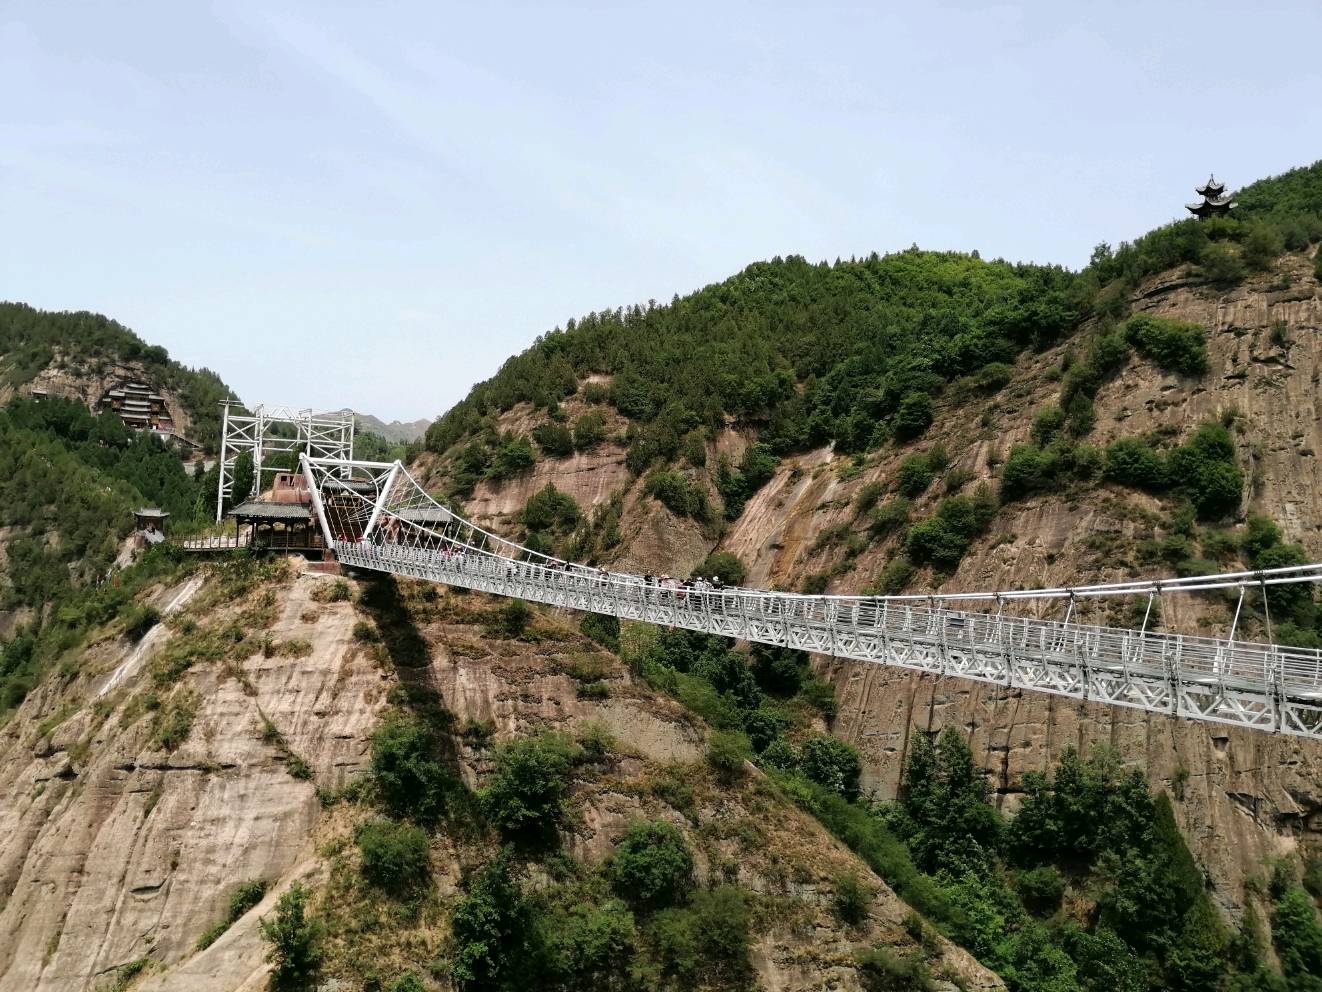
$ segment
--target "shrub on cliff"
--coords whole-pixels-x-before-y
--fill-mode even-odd
[[[662,820],[636,820],[630,824],[616,845],[607,866],[607,873],[616,891],[625,899],[638,906],[656,908],[678,903],[693,886],[694,862],[682,834],[674,825]]]
[[[546,455],[552,457],[566,457],[574,452],[574,438],[570,429],[561,424],[550,422],[546,422],[535,427],[531,433],[532,438]]]
[[[420,719],[404,716],[391,716],[386,719],[373,735],[370,767],[373,780],[384,805],[393,815],[411,817],[422,822],[432,822],[444,813],[448,794],[456,784],[453,778],[436,759],[437,742],[431,730]]]
[[[274,988],[294,990],[304,988],[315,973],[322,959],[321,941],[323,929],[319,922],[309,917],[307,909],[309,894],[301,882],[296,882],[279,898],[273,919],[262,918],[259,925],[262,937],[269,945],[265,959],[271,966],[271,981]]]
[[[453,946],[450,967],[451,976],[460,990],[531,988],[541,959],[531,908],[513,875],[510,856],[503,852],[465,882],[465,894],[455,905],[450,921]]]
[[[603,415],[594,411],[582,415],[575,421],[573,431],[573,443],[575,448],[579,450],[586,450],[590,449],[602,441],[605,435],[605,423]]]
[[[479,795],[483,807],[492,821],[509,835],[552,829],[562,816],[572,770],[580,755],[580,750],[569,737],[561,733],[545,732],[534,737],[507,742],[497,749],[495,757],[495,774]]]
[[[1207,371],[1208,358],[1204,330],[1201,325],[1143,314],[1130,317],[1124,326],[1125,339],[1140,352],[1166,371],[1189,375],[1200,375]]]
[[[633,914],[621,900],[609,899],[598,905],[580,901],[558,912],[546,913],[539,921],[546,936],[547,969],[538,977],[544,984],[553,975],[556,989],[621,989],[635,987],[630,981],[630,972],[637,935]]]
[[[1297,982],[1300,989],[1315,990],[1322,987],[1322,927],[1318,922],[1316,912],[1306,892],[1299,887],[1290,887],[1275,902],[1272,914],[1272,936],[1285,976]]]
[[[917,564],[930,564],[940,570],[949,571],[955,569],[970,546],[973,539],[987,529],[996,512],[996,502],[989,489],[984,484],[971,496],[954,496],[943,500],[935,516],[914,525],[909,529],[905,544],[910,559]]]
[[[836,792],[851,800],[858,794],[861,765],[858,753],[852,746],[830,735],[820,734],[804,740],[799,753],[799,770],[811,780]]]
[[[595,613],[585,613],[580,623],[580,629],[583,634],[597,643],[613,651],[618,651],[620,647],[620,626],[618,617]]]
[[[526,632],[535,615],[534,609],[521,599],[509,598],[503,606],[493,612],[490,622],[485,625],[484,632],[488,637],[515,639],[522,637]]]
[[[884,537],[903,530],[908,523],[912,506],[908,499],[901,496],[889,500],[873,508],[869,525],[869,532],[876,537]]]
[[[681,474],[673,471],[658,471],[649,476],[644,485],[644,493],[656,499],[678,516],[689,517],[702,523],[710,520],[711,512],[705,491],[697,483],[692,483]]]
[[[1035,493],[1056,491],[1065,479],[1060,470],[1061,466],[1057,451],[1053,449],[1044,450],[1033,443],[1014,446],[1002,466],[1000,481],[1000,498],[1004,503],[1024,498]]]
[[[740,586],[746,578],[746,569],[738,557],[730,551],[717,551],[711,553],[693,571],[694,576],[710,580],[714,576],[718,577],[725,586]]]
[[[557,489],[553,484],[548,482],[544,487],[528,499],[521,514],[521,522],[528,531],[564,530],[572,528],[582,519],[582,513],[574,497]]]
[[[916,953],[901,956],[882,946],[878,946],[858,952],[855,958],[859,979],[865,992],[928,992],[933,986],[926,967],[920,955]]]
[[[496,450],[487,469],[487,476],[497,482],[514,477],[530,470],[536,462],[536,456],[528,439],[522,436],[508,435]]]
[[[911,392],[903,396],[892,420],[895,437],[900,441],[906,441],[920,436],[933,421],[933,412],[931,398],[927,393]]]
[[[907,457],[901,462],[896,477],[897,488],[906,497],[915,498],[923,494],[934,479],[934,472],[925,455],[915,454]]]
[[[267,891],[268,883],[263,879],[254,879],[241,883],[231,895],[224,918],[218,923],[200,935],[196,944],[196,950],[202,950],[209,946],[222,936],[228,929],[261,901]]]
[[[745,760],[749,752],[750,744],[746,735],[737,731],[719,731],[712,734],[709,740],[707,756],[708,762],[722,782],[731,784],[743,776],[746,770]]]
[[[730,520],[737,519],[749,499],[770,480],[778,463],[777,456],[764,444],[752,444],[745,450],[737,467],[732,465],[728,456],[722,455],[719,461],[715,481],[716,487],[722,498],[725,517]]]
[[[1059,872],[1051,865],[1041,865],[1020,873],[1015,881],[1015,888],[1021,899],[1029,910],[1040,915],[1049,915],[1057,910],[1060,906],[1064,892],[1064,882]]]
[[[1107,479],[1124,485],[1151,491],[1160,491],[1167,487],[1169,478],[1164,460],[1159,452],[1142,438],[1128,437],[1112,442],[1106,449],[1104,474]]]
[[[1258,222],[1250,225],[1241,243],[1241,259],[1250,270],[1261,272],[1270,270],[1274,262],[1285,250],[1284,239],[1280,230],[1269,224]]]
[[[677,980],[680,988],[715,987],[744,987],[751,970],[748,959],[750,914],[747,897],[735,886],[724,885],[713,889],[695,892],[688,907],[665,909],[658,914],[650,929],[654,951],[665,974]]]
[[[373,884],[395,894],[404,894],[424,886],[429,881],[428,840],[426,833],[418,827],[378,818],[359,825],[355,833],[355,839],[360,851],[363,875]]]
[[[1219,422],[1209,422],[1202,425],[1188,441],[1164,455],[1143,438],[1131,437],[1117,440],[1106,448],[1104,476],[1107,480],[1157,493],[1172,491],[1186,495],[1200,517],[1209,518],[1223,516],[1237,509],[1242,495],[1243,475],[1236,462],[1234,443],[1227,429]]]
[[[1227,288],[1243,281],[1246,274],[1245,267],[1238,253],[1228,245],[1220,243],[1208,245],[1199,258],[1199,269],[1204,278],[1220,288]]]

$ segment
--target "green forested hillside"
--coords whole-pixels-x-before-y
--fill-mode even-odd
[[[687,431],[720,427],[727,415],[759,421],[767,445],[781,452],[833,441],[846,450],[859,450],[922,430],[924,399],[948,382],[1010,358],[1027,344],[1054,339],[1072,324],[1077,306],[1070,293],[1073,277],[1062,269],[982,261],[975,256],[914,251],[847,262],[812,264],[797,256],[753,265],[737,276],[661,307],[652,305],[592,314],[545,336],[440,419],[428,432],[426,446],[439,453],[478,427],[484,415],[526,400],[547,409],[577,388],[579,378],[593,372],[614,375],[608,398],[620,413],[641,425],[657,425],[649,440],[664,458]]]
[[[129,329],[102,315],[86,312],[45,312],[20,303],[0,302],[0,380],[10,386],[24,385],[59,358],[73,374],[93,374],[113,364],[125,362],[141,363],[156,386],[178,395],[192,422],[194,438],[212,452],[219,443],[220,418],[219,403],[232,395],[217,374],[207,369],[191,369],[171,360],[165,348],[147,344]]]
[[[732,278],[661,306],[654,302],[593,313],[546,334],[433,424],[424,442],[429,450],[442,454],[462,439],[481,438],[492,449],[502,440],[483,433],[484,419],[526,400],[554,415],[557,402],[576,391],[582,378],[596,372],[614,377],[603,398],[638,427],[632,436],[635,466],[675,457],[687,432],[715,430],[728,416],[755,425],[771,453],[784,453],[834,441],[837,451],[852,452],[910,439],[924,430],[932,397],[955,388],[994,389],[1004,380],[1002,366],[1023,349],[1051,343],[1094,313],[1117,321],[1125,316],[1124,296],[1140,277],[1186,262],[1196,264],[1213,283],[1233,283],[1255,268],[1266,268],[1283,251],[1299,251],[1322,238],[1322,166],[1322,162],[1249,185],[1237,194],[1241,207],[1233,219],[1176,222],[1116,248],[1100,244],[1085,271],[982,260],[976,255],[910,250],[893,255],[814,264],[796,256],[757,263]],[[491,452],[483,470],[502,471]]]
[[[127,429],[113,414],[91,415],[83,404],[54,397],[38,402],[19,397],[0,410],[0,526],[13,529],[6,545],[8,562],[0,592],[0,609],[21,605],[37,607],[64,599],[76,589],[104,575],[116,556],[119,541],[132,530],[132,511],[142,505],[157,505],[171,514],[174,529],[186,529],[213,512],[214,477],[194,478],[175,453],[156,438]]]
[[[771,478],[779,457],[831,443],[835,452],[861,457],[875,449],[903,449],[924,435],[937,407],[981,406],[1012,381],[1012,363],[1025,352],[1065,340],[1057,402],[1038,412],[1029,441],[1007,452],[996,478],[961,493],[969,478],[945,477],[946,499],[925,519],[914,519],[911,503],[931,491],[948,466],[948,454],[939,443],[908,455],[895,478],[865,491],[857,512],[873,524],[865,531],[821,536],[822,547],[848,540],[855,556],[876,540],[891,540],[897,547],[870,590],[898,594],[922,575],[934,579],[953,573],[978,538],[991,533],[1000,507],[1035,495],[1079,492],[1103,483],[1159,494],[1171,509],[1171,531],[1182,536],[1161,559],[1183,574],[1211,571],[1234,555],[1244,535],[1227,529],[1241,504],[1246,478],[1232,442],[1233,410],[1222,423],[1201,423],[1188,439],[1169,434],[1122,437],[1103,448],[1091,442],[1097,391],[1134,357],[1194,382],[1209,371],[1204,327],[1128,311],[1132,292],[1141,278],[1188,264],[1187,277],[1216,290],[1275,269],[1284,253],[1308,254],[1322,237],[1321,162],[1244,188],[1232,218],[1179,221],[1114,248],[1100,244],[1082,272],[914,249],[883,257],[813,264],[797,256],[754,264],[735,277],[669,303],[594,313],[542,337],[431,426],[425,444],[442,457],[453,496],[466,496],[480,478],[504,479],[530,470],[539,457],[561,457],[600,440],[605,405],[625,418],[626,464],[646,495],[711,529],[738,517],[749,497]],[[614,507],[593,515],[575,512],[574,524],[539,530],[525,511],[526,539],[535,546],[589,556],[613,545],[596,534],[619,520]],[[1283,640],[1304,645],[1322,644],[1322,618],[1309,598],[1285,606]],[[740,461],[706,464],[708,445],[731,423],[757,438]],[[522,402],[532,403],[539,419],[526,436],[501,430],[497,415]],[[574,394],[594,409],[570,424],[559,402]],[[823,592],[832,576],[825,572],[800,579],[802,592]],[[1305,553],[1278,541],[1268,556],[1285,564]],[[1257,551],[1238,559],[1256,566]],[[582,382],[596,373],[610,382]]]
[[[18,397],[0,410],[0,527],[5,528],[4,569],[0,573],[0,610],[30,607],[32,619],[0,646],[0,717],[20,703],[44,669],[77,645],[91,628],[119,618],[129,630],[153,624],[155,615],[134,604],[133,596],[144,584],[182,567],[170,548],[157,547],[132,567],[109,575],[122,541],[132,530],[134,509],[147,503],[170,511],[175,531],[187,530],[213,512],[214,474],[199,479],[190,474],[174,452],[154,437],[129,430],[113,414],[91,415],[81,403],[57,398],[38,401]]]

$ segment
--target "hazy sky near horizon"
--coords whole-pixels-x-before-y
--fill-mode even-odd
[[[1080,267],[1098,241],[1120,242],[1177,216],[1209,169],[1234,186],[1322,157],[1321,2],[928,4],[580,4],[64,2],[0,2],[0,297],[50,309],[91,309],[112,316],[187,364],[213,367],[247,401],[355,409],[390,419],[436,416],[541,333],[583,312],[683,294],[772,255],[801,254],[814,261],[920,246]]]

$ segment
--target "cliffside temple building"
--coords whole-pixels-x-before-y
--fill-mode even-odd
[[[115,383],[102,397],[99,403],[99,410],[115,412],[127,426],[139,429],[153,428],[170,432],[174,429],[173,420],[162,396],[146,383],[130,381]]]
[[[295,473],[277,473],[268,498],[251,498],[235,506],[228,513],[235,523],[235,540],[243,546],[304,553],[324,551],[325,546],[319,529],[314,520],[310,494],[303,475]]]
[[[1209,175],[1207,182],[1201,187],[1196,188],[1195,192],[1203,198],[1202,203],[1186,204],[1186,209],[1200,219],[1211,217],[1227,215],[1236,205],[1231,196],[1225,195],[1225,185],[1215,180],[1215,176]]]
[[[163,396],[149,383],[130,380],[122,380],[111,385],[102,396],[96,406],[96,412],[114,412],[126,426],[141,431],[150,431],[168,444],[173,444],[186,454],[199,450],[202,445],[185,437],[177,432],[173,417]]]

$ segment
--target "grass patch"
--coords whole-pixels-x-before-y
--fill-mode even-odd
[[[135,984],[138,978],[144,974],[152,962],[149,957],[143,956],[119,966],[113,971],[111,983],[103,987],[109,992],[125,992]]]
[[[310,598],[315,602],[322,603],[344,602],[352,599],[352,592],[348,582],[342,579],[327,583],[323,582],[313,591]]]
[[[197,951],[203,950],[211,945],[235,923],[253,908],[260,903],[266,892],[269,884],[265,879],[258,878],[242,882],[231,895],[226,912],[222,920],[199,936],[196,946]]]
[[[183,691],[175,695],[157,713],[153,728],[152,740],[155,745],[168,752],[172,752],[185,742],[190,734],[201,701],[195,692]]]

